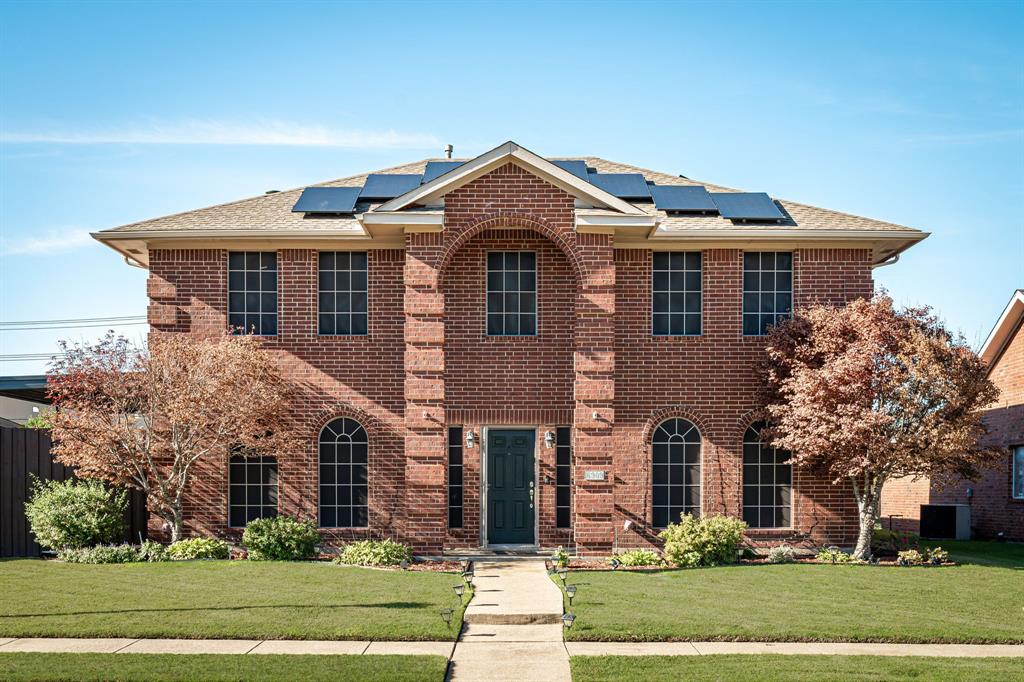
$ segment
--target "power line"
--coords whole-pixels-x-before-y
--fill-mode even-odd
[[[54,325],[96,323],[119,322],[144,321],[146,317],[144,314],[127,316],[57,319],[43,320],[0,321],[0,327],[6,327],[30,325]]]
[[[113,327],[134,326],[148,324],[146,321],[136,321],[132,322],[122,322],[90,324],[62,325],[40,326],[28,326],[6,327],[0,322],[0,332],[7,331],[46,330],[77,329],[81,329],[103,327]]]

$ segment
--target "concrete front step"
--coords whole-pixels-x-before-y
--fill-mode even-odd
[[[465,611],[465,622],[472,625],[548,625],[561,623],[562,611],[562,592],[548,577],[543,560],[521,561],[475,561],[474,597]]]

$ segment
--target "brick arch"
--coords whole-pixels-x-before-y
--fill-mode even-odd
[[[438,262],[439,281],[443,281],[448,266],[454,257],[455,253],[471,239],[489,229],[506,228],[527,229],[538,233],[552,241],[568,259],[579,286],[585,281],[586,269],[577,251],[574,241],[569,239],[564,233],[553,227],[543,218],[524,213],[502,211],[484,216],[456,235],[445,245],[444,250]]]
[[[318,453],[319,437],[325,426],[333,420],[346,417],[357,421],[366,431],[368,444],[372,453],[375,442],[380,430],[375,418],[365,411],[346,403],[340,403],[320,410],[310,422],[314,427],[310,435],[310,441],[313,447],[314,451]]]
[[[644,449],[649,449],[652,443],[654,429],[665,420],[672,418],[683,418],[694,424],[698,429],[701,439],[702,447],[707,439],[708,430],[705,422],[691,407],[680,405],[663,408],[652,412],[646,421],[643,429],[641,442]]]
[[[769,416],[765,408],[756,408],[746,412],[737,419],[734,425],[734,432],[738,435],[741,442],[747,428],[759,421],[769,421]]]

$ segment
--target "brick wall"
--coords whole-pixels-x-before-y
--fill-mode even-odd
[[[744,431],[756,418],[754,365],[762,354],[763,340],[741,337],[742,251],[731,248],[704,251],[704,335],[696,338],[655,338],[650,335],[650,251],[616,248],[611,235],[575,233],[572,196],[510,163],[446,195],[444,232],[407,233],[404,250],[370,250],[370,334],[366,337],[319,337],[316,333],[316,252],[309,250],[279,250],[280,335],[266,342],[296,386],[295,420],[309,447],[279,456],[281,512],[315,519],[317,506],[316,438],[324,422],[346,415],[362,422],[370,437],[370,529],[325,531],[328,543],[377,534],[396,535],[423,551],[480,545],[480,449],[465,450],[465,528],[447,530],[447,425],[462,425],[482,439],[484,426],[521,425],[537,428],[539,542],[545,546],[574,543],[581,551],[595,553],[649,542],[650,435],[663,418],[682,416],[696,423],[703,437],[703,511],[741,514],[741,444]],[[226,324],[226,252],[153,250],[149,288],[154,335],[173,332],[218,333]],[[538,337],[489,339],[485,333],[485,253],[491,249],[530,249],[538,253]],[[849,543],[857,526],[852,494],[846,485],[833,485],[820,474],[796,472],[793,530],[752,532],[756,539]],[[794,252],[796,301],[842,302],[871,293],[870,257],[866,250],[807,249]],[[198,470],[187,508],[188,532],[238,535],[226,527],[226,458]],[[574,483],[572,532],[554,529],[555,450],[543,447],[544,431],[573,426]],[[606,480],[585,481],[586,471],[606,471]]]

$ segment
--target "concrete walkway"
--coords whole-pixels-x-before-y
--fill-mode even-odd
[[[569,658],[562,636],[562,593],[549,578],[542,560],[530,561],[502,561],[475,562],[474,598],[466,610],[464,628],[456,645],[449,669],[449,680],[456,682],[479,682],[492,681],[571,682]]]
[[[119,638],[15,638],[0,640],[0,653],[15,652],[72,653],[141,653],[164,654],[274,654],[371,655],[377,654],[398,655],[439,655],[450,659],[455,642],[316,641],[312,640],[240,640],[218,639],[141,639]]]

